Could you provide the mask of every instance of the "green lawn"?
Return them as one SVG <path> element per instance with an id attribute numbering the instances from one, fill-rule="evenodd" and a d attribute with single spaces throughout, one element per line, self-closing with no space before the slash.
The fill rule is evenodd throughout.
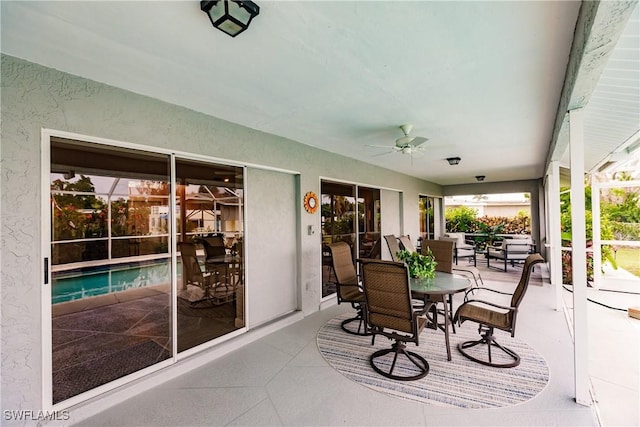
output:
<path id="1" fill-rule="evenodd" d="M 618 249 L 616 253 L 615 258 L 619 268 L 622 268 L 630 272 L 639 277 L 640 277 L 640 248 L 631 248 L 627 247 Z"/>

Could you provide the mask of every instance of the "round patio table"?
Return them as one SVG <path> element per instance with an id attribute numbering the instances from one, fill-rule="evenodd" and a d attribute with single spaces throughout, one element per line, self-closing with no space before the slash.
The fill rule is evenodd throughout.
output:
<path id="1" fill-rule="evenodd" d="M 461 275 L 447 273 L 436 271 L 435 278 L 410 278 L 410 285 L 413 298 L 423 299 L 426 303 L 441 301 L 445 308 L 445 317 L 444 329 L 447 354 L 447 360 L 451 361 L 451 354 L 449 336 L 449 326 L 452 321 L 452 308 L 446 299 L 452 300 L 453 294 L 465 291 L 471 287 L 471 283 L 470 279 Z"/>

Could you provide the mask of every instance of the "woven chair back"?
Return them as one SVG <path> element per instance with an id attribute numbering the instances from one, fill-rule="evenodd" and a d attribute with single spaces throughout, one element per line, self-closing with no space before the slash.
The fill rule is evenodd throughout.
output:
<path id="1" fill-rule="evenodd" d="M 430 249 L 437 263 L 435 269 L 438 271 L 448 273 L 452 273 L 454 248 L 455 242 L 451 240 L 424 240 L 422 243 L 422 254 L 427 255 L 427 248 Z"/>
<path id="2" fill-rule="evenodd" d="M 224 256 L 226 252 L 224 239 L 220 236 L 212 236 L 210 237 L 206 237 L 202 239 L 202 242 L 206 253 L 206 257 L 209 258 Z"/>
<path id="3" fill-rule="evenodd" d="M 397 252 L 399 252 L 400 248 L 397 239 L 395 235 L 385 235 L 384 238 L 387 243 L 391 256 L 392 260 L 396 262 L 400 261 L 399 260 L 397 256 Z"/>
<path id="4" fill-rule="evenodd" d="M 520 304 L 528 287 L 530 277 L 532 272 L 535 265 L 536 264 L 544 262 L 543 257 L 539 253 L 535 253 L 530 255 L 526 258 L 521 277 L 517 286 L 512 296 L 511 303 L 511 307 L 519 307 Z"/>
<path id="5" fill-rule="evenodd" d="M 361 296 L 358 286 L 358 276 L 353 261 L 351 249 L 350 245 L 344 242 L 337 242 L 329 245 L 328 247 L 331 254 L 332 265 L 336 279 L 336 290 L 338 302 L 344 301 L 349 302 L 359 299 Z"/>
<path id="6" fill-rule="evenodd" d="M 367 258 L 372 258 L 379 259 L 381 254 L 381 240 L 379 237 L 374 243 L 374 244 L 371 250 L 367 256 Z"/>
<path id="7" fill-rule="evenodd" d="M 400 236 L 399 239 L 401 245 L 403 249 L 408 251 L 411 252 L 416 252 L 416 251 L 415 247 L 411 241 L 410 237 L 407 235 L 403 236 Z"/>
<path id="8" fill-rule="evenodd" d="M 204 280 L 203 273 L 197 259 L 196 251 L 196 247 L 194 243 L 181 242 L 179 245 L 181 256 L 183 272 L 183 284 L 186 289 L 186 284 L 191 284 L 202 287 L 204 284 Z"/>
<path id="9" fill-rule="evenodd" d="M 387 328 L 408 333 L 415 333 L 416 328 L 413 316 L 408 269 L 405 264 L 382 260 L 360 259 L 368 322 L 371 326 L 379 328 Z"/>
<path id="10" fill-rule="evenodd" d="M 334 272 L 339 285 L 358 285 L 357 274 L 353 262 L 351 248 L 346 242 L 337 242 L 329 245 L 329 249 L 331 253 Z"/>

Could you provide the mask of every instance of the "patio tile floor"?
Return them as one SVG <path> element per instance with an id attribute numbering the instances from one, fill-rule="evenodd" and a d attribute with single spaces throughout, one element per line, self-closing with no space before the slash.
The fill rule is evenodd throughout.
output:
<path id="1" fill-rule="evenodd" d="M 84 426 L 235 425 L 506 425 L 513 426 L 564 425 L 597 426 L 598 422 L 594 408 L 577 405 L 573 398 L 573 367 L 571 339 L 563 311 L 553 310 L 554 290 L 548 285 L 531 286 L 521 308 L 517 336 L 536 348 L 547 360 L 550 370 L 550 383 L 538 396 L 518 406 L 486 410 L 451 408 L 420 404 L 399 399 L 361 386 L 345 378 L 326 363 L 317 350 L 316 333 L 328 319 L 352 309 L 345 305 L 329 307 L 275 332 L 260 338 L 179 377 L 161 384 L 79 423 Z M 514 283 L 512 274 L 504 274 L 505 282 L 492 282 L 500 286 L 509 286 L 506 282 Z"/>

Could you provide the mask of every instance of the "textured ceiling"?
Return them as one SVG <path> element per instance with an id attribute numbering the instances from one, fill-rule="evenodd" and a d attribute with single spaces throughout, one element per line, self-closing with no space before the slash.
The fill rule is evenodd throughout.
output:
<path id="1" fill-rule="evenodd" d="M 550 148 L 580 4 L 575 1 L 547 2 L 434 2 L 260 1 L 261 11 L 248 30 L 234 39 L 213 28 L 197 2 L 81 2 L 2 1 L 2 52 L 34 62 L 203 112 L 229 121 L 445 185 L 475 182 L 475 175 L 486 175 L 486 182 L 541 178 Z M 391 146 L 402 134 L 398 125 L 413 123 L 412 135 L 428 137 L 424 152 L 412 157 L 370 145 Z M 622 142 L 629 126 L 625 125 L 599 148 L 604 157 Z M 637 116 L 638 99 L 622 95 L 619 103 L 630 102 L 629 117 Z M 623 67 L 638 66 L 631 36 L 630 61 L 622 56 Z M 594 100 L 610 100 L 612 89 L 592 95 Z M 453 155 L 463 158 L 459 166 L 450 166 L 444 159 Z M 596 128 L 596 115 L 613 121 L 594 110 L 588 116 Z"/>
<path id="2" fill-rule="evenodd" d="M 590 148 L 586 164 L 588 170 L 597 170 L 599 166 L 605 165 L 608 159 L 624 160 L 629 148 L 634 148 L 640 141 L 638 133 L 640 129 L 640 8 L 636 6 L 634 11 L 617 43 L 616 48 L 611 55 L 585 110 L 585 139 Z M 623 154 L 610 156 L 612 152 L 611 147 L 615 147 L 613 152 Z M 631 154 L 635 155 L 640 154 L 640 150 Z"/>

